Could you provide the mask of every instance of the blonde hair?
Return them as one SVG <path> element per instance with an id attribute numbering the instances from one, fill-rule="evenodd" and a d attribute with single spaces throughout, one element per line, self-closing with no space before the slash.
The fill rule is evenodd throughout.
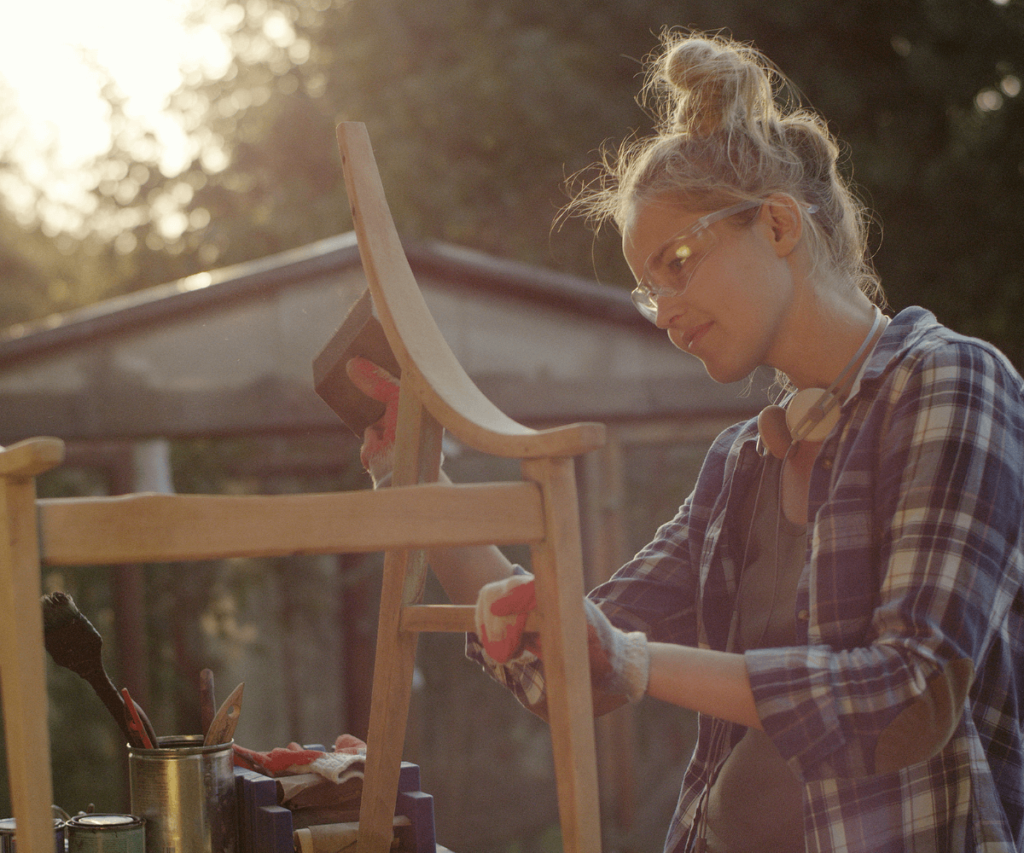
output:
<path id="1" fill-rule="evenodd" d="M 650 108 L 657 126 L 650 137 L 629 140 L 616 151 L 605 151 L 597 166 L 598 176 L 580 179 L 566 212 L 583 215 L 596 228 L 611 219 L 621 232 L 637 208 L 656 198 L 670 198 L 693 210 L 717 210 L 742 200 L 758 200 L 780 192 L 794 198 L 802 206 L 812 261 L 831 276 L 860 289 L 877 303 L 885 301 L 868 252 L 868 216 L 839 171 L 840 148 L 819 115 L 781 101 L 789 82 L 758 50 L 720 36 L 667 30 L 661 35 L 661 49 L 647 59 L 642 102 Z"/>

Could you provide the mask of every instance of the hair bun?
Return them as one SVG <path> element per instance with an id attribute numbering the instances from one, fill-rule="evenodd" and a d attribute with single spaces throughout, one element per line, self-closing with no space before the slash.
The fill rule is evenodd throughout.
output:
<path id="1" fill-rule="evenodd" d="M 720 41 L 713 37 L 697 38 L 681 35 L 669 39 L 662 57 L 661 66 L 655 80 L 667 100 L 663 114 L 663 131 L 705 137 L 721 132 L 729 133 L 745 125 L 748 130 L 764 126 L 764 122 L 776 116 L 772 87 L 773 74 L 769 65 L 756 50 Z"/>

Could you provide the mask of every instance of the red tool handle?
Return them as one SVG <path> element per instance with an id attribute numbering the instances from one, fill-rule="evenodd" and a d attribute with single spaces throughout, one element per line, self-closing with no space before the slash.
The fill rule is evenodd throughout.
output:
<path id="1" fill-rule="evenodd" d="M 121 693 L 125 703 L 125 711 L 128 728 L 132 736 L 132 746 L 150 749 L 156 748 L 140 718 L 138 709 L 127 688 L 122 688 Z"/>

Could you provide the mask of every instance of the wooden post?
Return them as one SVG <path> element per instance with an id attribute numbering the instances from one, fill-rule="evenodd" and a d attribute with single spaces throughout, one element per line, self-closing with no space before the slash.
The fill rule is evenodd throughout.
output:
<path id="1" fill-rule="evenodd" d="M 52 800 L 45 664 L 41 603 L 41 587 L 34 477 L 58 464 L 63 457 L 63 444 L 55 439 L 31 439 L 0 452 L 0 524 L 4 525 L 0 539 L 0 608 L 5 615 L 0 622 L 0 662 L 9 780 L 19 853 L 53 853 L 54 831 L 51 809 Z"/>
<path id="2" fill-rule="evenodd" d="M 551 728 L 563 846 L 566 853 L 595 853 L 601 849 L 601 824 L 599 816 L 593 709 L 587 646 L 587 628 L 582 603 L 584 594 L 581 549 L 573 459 L 556 457 L 522 460 L 523 478 L 537 482 L 543 491 L 546 539 L 532 548 L 531 563 L 535 575 L 544 662 L 548 717 Z"/>
<path id="3" fill-rule="evenodd" d="M 401 621 L 403 607 L 421 602 L 428 571 L 425 551 L 404 549 L 385 552 L 377 644 L 363 791 L 359 820 L 358 853 L 388 853 L 393 835 L 392 824 L 398 792 L 400 769 L 411 701 L 418 632 L 402 630 Z M 400 395 L 393 485 L 399 486 L 437 480 L 440 461 L 441 427 L 422 405 L 410 387 L 411 379 L 403 377 Z M 394 518 L 392 523 L 401 524 L 402 519 Z"/>
<path id="4" fill-rule="evenodd" d="M 587 538 L 588 543 L 585 575 L 586 587 L 592 588 L 607 580 L 629 557 L 623 510 L 625 503 L 622 441 L 617 431 L 610 431 L 607 444 L 584 457 L 585 507 Z M 636 818 L 637 790 L 633 705 L 625 705 L 596 719 L 597 755 L 602 807 L 608 836 L 605 840 L 605 848 L 614 846 L 615 836 L 627 832 L 632 826 Z"/>

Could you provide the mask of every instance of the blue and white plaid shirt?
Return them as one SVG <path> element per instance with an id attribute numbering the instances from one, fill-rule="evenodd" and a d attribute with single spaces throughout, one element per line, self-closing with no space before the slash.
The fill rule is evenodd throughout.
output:
<path id="1" fill-rule="evenodd" d="M 876 345 L 835 429 L 820 450 L 810 484 L 808 555 L 797 593 L 798 646 L 744 652 L 757 707 L 766 732 L 802 783 L 807 851 L 907 851 L 1024 851 L 1024 387 L 1011 365 L 990 345 L 952 333 L 921 308 L 898 314 Z M 626 630 L 644 630 L 651 640 L 725 649 L 745 537 L 738 509 L 760 470 L 753 420 L 725 430 L 710 449 L 694 490 L 677 514 L 635 558 L 590 595 L 613 621 Z M 697 811 L 714 762 L 709 719 L 703 718 L 665 846 L 670 853 L 693 849 Z M 542 697 L 543 675 L 536 665 L 487 668 L 528 706 Z M 900 750 L 917 726 L 949 731 L 922 754 Z M 727 725 L 726 750 L 738 740 L 744 728 Z M 471 636 L 471 656 L 485 659 Z"/>

